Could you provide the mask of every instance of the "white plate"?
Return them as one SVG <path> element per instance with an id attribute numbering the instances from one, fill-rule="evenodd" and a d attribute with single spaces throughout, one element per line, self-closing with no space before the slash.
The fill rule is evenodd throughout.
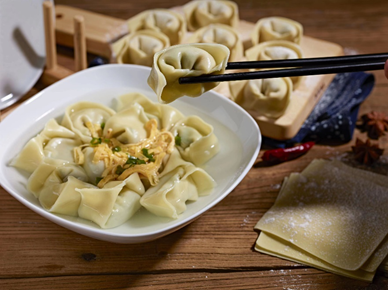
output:
<path id="1" fill-rule="evenodd" d="M 0 110 L 10 106 L 23 96 L 36 82 L 42 73 L 45 62 L 45 41 L 43 19 L 43 9 L 42 4 L 44 0 L 1 0 L 0 3 Z"/>
<path id="2" fill-rule="evenodd" d="M 113 229 L 101 229 L 96 225 L 83 219 L 49 213 L 42 208 L 36 198 L 26 190 L 27 176 L 20 171 L 8 166 L 9 162 L 19 152 L 29 139 L 39 133 L 50 118 L 60 118 L 64 113 L 65 107 L 73 103 L 83 100 L 99 102 L 111 106 L 114 99 L 125 93 L 136 91 L 145 94 L 153 101 L 157 101 L 156 95 L 148 86 L 146 80 L 150 72 L 149 68 L 141 66 L 129 65 L 117 65 L 111 64 L 88 69 L 77 73 L 52 85 L 24 103 L 8 116 L 0 124 L 0 184 L 12 195 L 23 204 L 44 217 L 66 228 L 87 236 L 102 240 L 120 243 L 136 243 L 149 241 L 166 235 L 186 225 L 222 200 L 235 188 L 248 172 L 256 158 L 261 144 L 261 135 L 257 124 L 246 112 L 233 102 L 218 94 L 211 91 L 198 98 L 191 98 L 185 97 L 170 104 L 179 109 L 186 115 L 198 115 L 214 127 L 214 131 L 220 142 L 221 151 L 207 163 L 205 169 L 217 181 L 217 186 L 209 196 L 200 197 L 198 201 L 188 204 L 187 210 L 176 220 L 158 217 L 142 209 L 126 223 Z"/>

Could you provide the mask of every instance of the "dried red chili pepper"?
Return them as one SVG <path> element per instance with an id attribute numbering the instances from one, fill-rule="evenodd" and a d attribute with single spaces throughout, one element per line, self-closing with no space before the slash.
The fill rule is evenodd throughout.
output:
<path id="1" fill-rule="evenodd" d="M 273 164 L 279 163 L 295 159 L 309 151 L 313 146 L 314 146 L 315 142 L 311 141 L 295 146 L 296 147 L 287 148 L 283 149 L 283 148 L 278 149 L 268 150 L 263 154 L 262 159 L 263 161 L 268 163 Z M 255 165 L 258 164 L 257 162 Z"/>

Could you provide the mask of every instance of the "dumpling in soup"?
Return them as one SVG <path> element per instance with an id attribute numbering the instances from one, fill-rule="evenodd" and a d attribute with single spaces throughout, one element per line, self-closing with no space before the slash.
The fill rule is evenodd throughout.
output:
<path id="1" fill-rule="evenodd" d="M 275 78 L 271 79 L 261 79 L 245 81 L 232 82 L 229 84 L 231 93 L 235 101 L 254 116 L 265 116 L 269 118 L 277 118 L 283 115 L 289 104 L 293 86 L 291 80 L 288 78 Z"/>
<path id="2" fill-rule="evenodd" d="M 59 125 L 55 119 L 51 119 L 45 126 L 43 131 L 35 137 L 30 140 L 23 148 L 21 152 L 11 161 L 10 165 L 28 172 L 31 173 L 42 163 L 45 158 L 52 158 L 54 155 L 61 159 L 59 163 L 64 163 L 73 162 L 72 158 L 66 150 L 66 144 L 75 144 L 79 145 L 75 133 L 64 127 Z M 51 140 L 56 140 L 56 142 Z"/>
<path id="3" fill-rule="evenodd" d="M 80 204 L 78 210 L 78 216 L 85 219 L 93 221 L 102 228 L 112 228 L 121 225 L 132 217 L 140 207 L 140 199 L 144 192 L 144 187 L 138 174 L 136 172 L 123 181 L 112 181 L 108 183 L 101 189 L 92 187 L 76 189 L 80 196 Z"/>
<path id="4" fill-rule="evenodd" d="M 212 24 L 216 23 L 225 24 L 233 27 L 237 27 L 239 20 L 238 9 L 237 4 L 231 1 L 226 1 L 216 0 L 208 1 L 200 0 L 198 1 L 192 1 L 186 4 L 183 8 L 189 31 L 194 31 L 202 27 Z"/>
<path id="5" fill-rule="evenodd" d="M 94 103 L 90 102 L 80 102 L 67 107 L 61 125 L 69 129 L 75 133 L 84 143 L 89 143 L 92 139 L 92 131 L 97 131 L 102 130 L 101 125 L 105 123 L 107 119 L 114 115 L 115 111 L 101 104 Z"/>
<path id="6" fill-rule="evenodd" d="M 213 131 L 213 127 L 205 122 L 200 118 L 196 116 L 188 116 L 178 122 L 171 130 L 172 134 L 178 138 L 178 143 L 176 140 L 176 146 L 184 160 L 191 162 L 197 166 L 202 165 L 211 159 L 218 153 L 220 148 L 218 140 Z"/>
<path id="7" fill-rule="evenodd" d="M 303 28 L 301 24 L 293 20 L 287 18 L 279 17 L 269 17 L 260 19 L 256 24 L 251 36 L 253 45 L 260 43 L 273 40 L 283 40 L 290 41 L 295 43 L 300 44 L 303 33 Z"/>
<path id="8" fill-rule="evenodd" d="M 139 104 L 144 110 L 145 115 L 150 119 L 155 119 L 158 124 L 158 128 L 168 130 L 178 122 L 179 120 L 184 118 L 184 115 L 180 111 L 175 108 L 168 105 L 163 104 L 155 103 L 151 101 L 145 95 L 136 92 L 132 92 L 121 96 L 118 99 L 117 108 L 118 112 L 122 111 L 135 104 Z"/>
<path id="9" fill-rule="evenodd" d="M 145 207 L 149 211 L 158 216 L 167 217 L 176 219 L 180 214 L 186 210 L 186 202 L 191 201 L 196 201 L 200 195 L 201 196 L 209 194 L 216 184 L 212 177 L 206 173 L 203 169 L 196 167 L 192 163 L 184 161 L 177 150 L 175 149 L 171 154 L 163 170 L 160 175 L 161 177 L 159 184 L 157 186 L 149 188 L 142 197 L 140 201 L 141 205 Z"/>
<path id="10" fill-rule="evenodd" d="M 186 44 L 174 46 L 156 53 L 154 57 L 153 66 L 148 81 L 149 86 L 155 91 L 161 103 L 169 103 L 182 96 L 196 97 L 213 88 L 219 83 L 185 84 L 183 85 L 179 84 L 179 77 L 198 76 L 204 74 L 220 74 L 224 72 L 230 53 L 228 48 L 224 45 L 216 44 L 197 44 Z"/>

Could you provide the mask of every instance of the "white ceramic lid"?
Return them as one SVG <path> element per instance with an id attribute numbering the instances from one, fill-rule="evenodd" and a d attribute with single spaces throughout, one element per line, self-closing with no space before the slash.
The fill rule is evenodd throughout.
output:
<path id="1" fill-rule="evenodd" d="M 13 104 L 32 88 L 42 73 L 45 62 L 45 49 L 42 0 L 1 0 L 0 3 L 0 110 Z"/>

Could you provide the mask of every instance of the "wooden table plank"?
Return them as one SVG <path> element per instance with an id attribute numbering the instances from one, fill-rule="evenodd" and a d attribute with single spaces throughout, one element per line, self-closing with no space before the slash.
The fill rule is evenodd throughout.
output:
<path id="1" fill-rule="evenodd" d="M 54 284 L 56 289 L 111 289 L 124 288 L 145 289 L 151 286 L 156 289 L 180 288 L 185 289 L 201 288 L 256 289 L 388 289 L 388 279 L 380 272 L 371 284 L 342 277 L 280 259 L 258 253 L 252 250 L 257 234 L 252 228 L 260 218 L 272 205 L 276 198 L 283 178 L 293 172 L 299 172 L 314 158 L 339 157 L 349 151 L 357 135 L 365 138 L 365 134 L 356 131 L 353 142 L 339 146 L 315 146 L 308 154 L 297 160 L 267 168 L 253 168 L 237 188 L 219 204 L 190 225 L 168 236 L 149 243 L 134 245 L 119 245 L 95 240 L 79 235 L 50 222 L 23 206 L 0 187 L 0 289 L 52 289 Z M 346 54 L 384 52 L 388 47 L 388 0 L 357 1 L 345 0 L 310 1 L 306 0 L 264 0 L 258 1 L 242 0 L 238 2 L 241 18 L 253 22 L 262 17 L 276 15 L 288 17 L 301 22 L 307 35 L 338 43 L 345 48 Z M 68 5 L 124 19 L 128 18 L 146 9 L 158 7 L 167 8 L 184 4 L 186 0 L 159 1 L 153 0 L 134 1 L 120 0 L 96 0 L 92 2 L 84 0 L 55 0 L 56 4 Z M 388 113 L 388 83 L 382 72 L 374 72 L 376 85 L 371 95 L 361 106 L 360 115 L 374 109 Z M 68 68 L 73 69 L 72 49 L 58 47 L 58 63 Z M 39 82 L 23 99 L 29 98 L 43 88 Z M 388 135 L 378 140 L 381 146 L 388 148 Z M 17 106 L 1 111 L 3 118 Z M 377 168 L 388 173 L 387 162 Z"/>
<path id="2" fill-rule="evenodd" d="M 257 271 L 242 271 L 223 273 L 211 273 L 204 271 L 194 271 L 179 273 L 158 273 L 146 275 L 130 274 L 115 275 L 83 276 L 68 276 L 44 278 L 14 279 L 8 279 L 0 280 L 0 288 L 5 289 L 26 289 L 33 290 L 48 289 L 54 285 L 56 289 L 151 289 L 238 289 L 293 290 L 316 289 L 335 289 L 350 290 L 384 289 L 380 287 L 388 287 L 387 279 L 377 278 L 374 284 L 370 284 L 330 274 L 317 270 L 304 268 L 306 269 L 289 269 Z"/>

